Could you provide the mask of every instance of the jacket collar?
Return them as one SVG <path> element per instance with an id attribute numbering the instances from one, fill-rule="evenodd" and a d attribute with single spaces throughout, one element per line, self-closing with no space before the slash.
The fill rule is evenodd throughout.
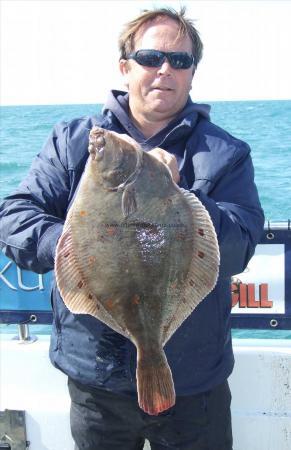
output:
<path id="1" fill-rule="evenodd" d="M 205 104 L 199 104 L 192 102 L 191 98 L 189 97 L 185 106 L 181 112 L 163 129 L 161 130 L 155 135 L 147 139 L 145 137 L 138 128 L 134 125 L 129 116 L 129 94 L 123 91 L 111 90 L 109 94 L 108 98 L 103 108 L 103 114 L 108 116 L 111 112 L 122 126 L 126 132 L 138 142 L 139 142 L 144 150 L 149 150 L 155 147 L 167 147 L 170 145 L 174 145 L 178 140 L 187 138 L 191 133 L 197 122 L 200 115 L 209 120 L 210 106 Z"/>

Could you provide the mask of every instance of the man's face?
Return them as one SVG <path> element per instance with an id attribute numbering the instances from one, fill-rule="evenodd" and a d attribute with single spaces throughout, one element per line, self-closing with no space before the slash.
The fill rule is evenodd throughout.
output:
<path id="1" fill-rule="evenodd" d="M 137 119 L 141 116 L 150 121 L 170 121 L 184 106 L 188 97 L 194 72 L 193 65 L 188 69 L 175 69 L 171 67 L 167 58 L 164 62 L 161 67 L 148 67 L 139 65 L 135 60 L 120 60 L 120 68 L 128 86 L 131 115 Z M 145 25 L 139 32 L 135 40 L 135 51 L 142 49 L 153 49 L 167 52 L 176 51 L 181 51 L 192 54 L 192 46 L 191 41 L 188 35 L 177 40 L 178 26 L 176 22 L 169 18 L 163 18 Z"/>

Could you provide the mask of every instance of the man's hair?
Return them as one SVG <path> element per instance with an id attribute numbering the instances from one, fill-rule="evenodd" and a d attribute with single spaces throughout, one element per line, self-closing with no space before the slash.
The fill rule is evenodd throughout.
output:
<path id="1" fill-rule="evenodd" d="M 195 66 L 197 66 L 202 57 L 203 45 L 198 32 L 194 26 L 192 20 L 185 17 L 186 8 L 181 6 L 180 13 L 171 8 L 164 8 L 149 10 L 144 10 L 140 16 L 125 24 L 123 29 L 119 37 L 119 42 L 120 59 L 125 59 L 135 50 L 135 38 L 138 32 L 143 25 L 149 22 L 153 22 L 157 19 L 165 17 L 168 17 L 176 22 L 179 27 L 177 38 L 183 37 L 187 35 L 190 37 L 192 44 L 192 51 L 195 61 Z"/>

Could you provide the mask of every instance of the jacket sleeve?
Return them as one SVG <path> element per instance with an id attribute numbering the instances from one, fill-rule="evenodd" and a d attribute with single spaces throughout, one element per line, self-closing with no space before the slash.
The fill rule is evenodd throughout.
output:
<path id="1" fill-rule="evenodd" d="M 44 273 L 52 269 L 54 265 L 54 255 L 57 242 L 61 234 L 66 213 L 70 188 L 69 175 L 67 168 L 66 153 L 67 125 L 63 123 L 56 126 L 43 148 L 34 160 L 28 174 L 16 190 L 10 195 L 6 197 L 0 207 L 0 245 L 6 255 L 16 262 L 19 267 L 39 273 Z"/>
<path id="2" fill-rule="evenodd" d="M 220 275 L 225 278 L 242 272 L 246 267 L 248 262 L 253 255 L 257 244 L 262 236 L 264 224 L 264 215 L 260 203 L 256 186 L 254 180 L 254 170 L 250 154 L 250 146 L 239 140 L 235 150 L 228 152 L 232 155 L 225 165 L 222 158 L 215 173 L 205 178 L 199 176 L 199 171 L 191 190 L 195 193 L 207 209 L 211 217 L 217 233 L 220 250 Z M 196 161 L 193 161 L 195 171 Z"/>

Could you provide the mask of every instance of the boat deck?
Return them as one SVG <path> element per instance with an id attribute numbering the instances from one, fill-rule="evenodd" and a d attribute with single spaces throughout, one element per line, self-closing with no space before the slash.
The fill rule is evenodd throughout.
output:
<path id="1" fill-rule="evenodd" d="M 233 397 L 232 407 L 234 444 L 234 450 L 291 450 L 291 351 L 290 340 L 282 339 L 233 339 L 236 363 L 235 369 L 229 380 Z M 52 366 L 48 357 L 49 335 L 40 335 L 36 341 L 29 344 L 21 344 L 10 335 L 1 334 L 0 376 L 1 382 L 0 409 L 25 410 L 27 438 L 30 443 L 29 450 L 73 450 L 74 447 L 70 432 L 69 421 L 69 412 L 70 402 L 66 384 L 66 376 Z M 146 442 L 145 449 L 151 448 Z"/>

